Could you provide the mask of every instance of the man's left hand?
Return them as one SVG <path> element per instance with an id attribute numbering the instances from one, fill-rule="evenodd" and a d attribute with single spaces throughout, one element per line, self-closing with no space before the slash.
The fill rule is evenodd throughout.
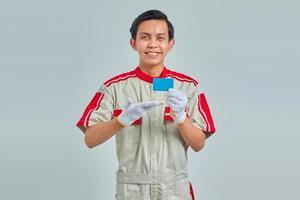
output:
<path id="1" fill-rule="evenodd" d="M 176 113 L 176 115 L 174 118 L 175 122 L 179 124 L 183 123 L 185 119 L 186 115 L 185 108 L 187 106 L 188 100 L 186 95 L 182 92 L 178 90 L 174 89 L 169 89 L 166 96 L 167 98 L 166 100 L 168 105 L 170 106 L 172 111 Z"/>

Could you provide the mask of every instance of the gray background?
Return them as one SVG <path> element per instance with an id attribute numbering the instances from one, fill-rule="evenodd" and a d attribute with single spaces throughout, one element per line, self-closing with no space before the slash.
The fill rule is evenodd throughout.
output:
<path id="1" fill-rule="evenodd" d="M 129 27 L 134 18 L 143 11 L 154 8 L 163 10 L 174 24 L 176 43 L 171 53 L 167 57 L 166 66 L 190 75 L 197 79 L 206 93 L 215 121 L 217 132 L 207 140 L 205 149 L 197 153 L 189 151 L 189 171 L 197 199 L 210 200 L 238 200 L 269 199 L 276 200 L 299 199 L 300 155 L 298 146 L 300 138 L 298 128 L 300 108 L 299 82 L 300 28 L 299 1 L 265 1 L 259 0 L 245 1 L 235 0 L 219 1 L 215 0 L 199 1 L 138 1 L 56 0 L 48 1 L 34 0 L 22 1 L 10 0 L 0 4 L 0 80 L 1 90 L 0 119 L 1 123 L 0 158 L 0 199 L 11 200 L 23 199 L 38 200 L 62 199 L 83 200 L 113 199 L 115 187 L 115 172 L 117 164 L 113 139 L 93 149 L 89 149 L 85 146 L 82 133 L 75 126 L 85 108 L 102 82 L 115 75 L 133 69 L 138 63 L 138 56 L 129 45 Z"/>

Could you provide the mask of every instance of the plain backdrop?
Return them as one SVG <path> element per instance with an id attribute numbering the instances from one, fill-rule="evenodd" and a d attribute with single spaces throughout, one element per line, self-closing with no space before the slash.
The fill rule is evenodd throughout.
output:
<path id="1" fill-rule="evenodd" d="M 114 138 L 90 150 L 84 143 L 84 136 L 75 125 L 85 108 L 103 81 L 123 72 L 131 70 L 138 65 L 138 56 L 129 45 L 129 28 L 136 16 L 149 9 L 160 9 L 168 15 L 175 28 L 176 44 L 166 59 L 165 65 L 170 68 L 187 74 L 198 80 L 207 97 L 214 118 L 217 132 L 207 140 L 204 149 L 196 153 L 189 150 L 189 173 L 197 200 L 280 200 L 299 199 L 300 157 L 299 145 L 300 135 L 298 126 L 300 120 L 299 91 L 300 25 L 299 2 L 290 0 L 282 1 L 261 0 L 243 1 L 239 0 L 147 1 L 53 0 L 49 1 L 35 0 L 13 0 L 0 3 L 0 103 L 0 199 L 11 200 L 85 200 L 114 199 L 115 189 L 115 172 L 117 168 Z"/>

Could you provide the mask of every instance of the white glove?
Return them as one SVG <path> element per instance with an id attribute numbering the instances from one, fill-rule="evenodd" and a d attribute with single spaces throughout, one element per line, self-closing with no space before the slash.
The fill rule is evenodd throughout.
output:
<path id="1" fill-rule="evenodd" d="M 118 117 L 119 122 L 125 126 L 130 126 L 133 122 L 142 117 L 144 113 L 145 113 L 153 107 L 158 106 L 163 104 L 163 102 L 155 101 L 144 102 L 138 103 L 133 103 L 132 99 L 127 97 L 126 102 L 121 113 Z"/>
<path id="2" fill-rule="evenodd" d="M 169 89 L 166 96 L 167 96 L 167 100 L 166 98 L 167 103 L 171 108 L 171 116 L 174 118 L 175 122 L 179 124 L 183 123 L 186 117 L 185 107 L 187 106 L 188 100 L 186 95 L 182 92 L 178 90 L 174 89 Z M 172 116 L 172 111 L 175 112 L 175 117 L 174 115 Z"/>

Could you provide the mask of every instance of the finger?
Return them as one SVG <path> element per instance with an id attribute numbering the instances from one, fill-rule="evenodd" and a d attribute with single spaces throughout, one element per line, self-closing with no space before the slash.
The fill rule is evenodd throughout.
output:
<path id="1" fill-rule="evenodd" d="M 182 104 L 182 100 L 178 100 L 177 98 L 172 97 L 168 97 L 167 100 L 169 102 L 171 102 L 175 104 Z"/>
<path id="2" fill-rule="evenodd" d="M 185 94 L 181 91 L 173 88 L 169 88 L 168 91 L 168 93 L 174 93 L 181 94 Z"/>
<path id="3" fill-rule="evenodd" d="M 169 88 L 168 91 L 169 92 L 176 92 L 179 91 L 173 88 Z"/>
<path id="4" fill-rule="evenodd" d="M 172 104 L 168 104 L 172 110 L 177 112 L 178 111 L 182 109 L 182 108 L 183 107 Z"/>
<path id="5" fill-rule="evenodd" d="M 170 107 L 172 111 L 176 112 L 176 113 L 180 111 L 181 109 L 182 111 L 182 108 L 177 106 L 171 105 L 169 104 Z"/>
<path id="6" fill-rule="evenodd" d="M 173 90 L 171 90 L 169 91 L 168 92 L 166 96 L 168 97 L 172 97 L 176 98 L 180 100 L 180 99 L 184 99 L 182 98 L 186 95 L 180 91 L 176 90 L 177 91 Z"/>
<path id="7" fill-rule="evenodd" d="M 177 113 L 182 109 L 178 108 L 175 108 L 171 110 L 174 111 L 176 113 Z"/>
<path id="8" fill-rule="evenodd" d="M 183 102 L 179 101 L 176 99 L 167 99 L 167 101 L 166 101 L 168 105 L 171 105 L 169 106 L 175 108 L 176 107 L 180 108 L 185 107 L 185 103 L 184 105 Z"/>
<path id="9" fill-rule="evenodd" d="M 145 109 L 149 109 L 153 107 L 163 105 L 163 102 L 157 101 L 152 101 L 148 102 L 143 102 L 139 104 L 140 107 Z"/>
<path id="10" fill-rule="evenodd" d="M 164 104 L 164 101 L 150 101 L 151 104 L 155 106 L 159 106 Z"/>

